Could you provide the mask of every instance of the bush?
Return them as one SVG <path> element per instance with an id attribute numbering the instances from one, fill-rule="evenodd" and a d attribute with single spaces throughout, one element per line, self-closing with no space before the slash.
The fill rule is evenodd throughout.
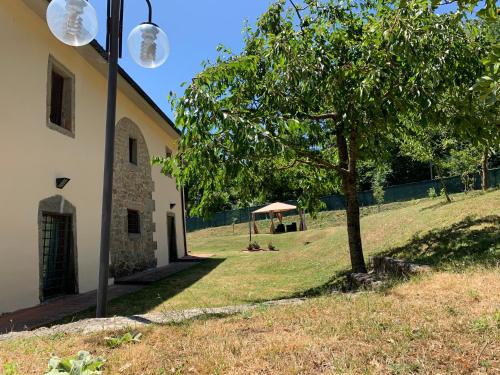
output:
<path id="1" fill-rule="evenodd" d="M 255 241 L 250 243 L 249 244 L 247 248 L 250 252 L 251 251 L 260 250 L 261 249 L 260 245 L 256 242 Z"/>
<path id="2" fill-rule="evenodd" d="M 392 173 L 391 168 L 387 165 L 382 164 L 376 166 L 373 172 L 372 179 L 372 191 L 373 197 L 380 211 L 380 206 L 384 203 L 385 195 L 384 187 L 387 182 L 387 176 Z"/>
<path id="3" fill-rule="evenodd" d="M 4 375 L 17 375 L 20 373 L 18 373 L 16 365 L 13 363 L 7 362 L 9 363 L 4 364 Z"/>
<path id="4" fill-rule="evenodd" d="M 436 190 L 434 187 L 432 187 L 428 189 L 428 194 L 429 198 L 434 199 L 438 197 L 438 193 L 437 195 Z"/>
<path id="5" fill-rule="evenodd" d="M 269 243 L 268 246 L 268 250 L 271 251 L 278 251 L 277 247 L 275 246 L 271 243 Z"/>
<path id="6" fill-rule="evenodd" d="M 143 334 L 139 333 L 127 332 L 126 334 L 109 337 L 105 337 L 105 341 L 108 347 L 113 348 L 111 349 L 117 348 L 125 344 L 133 343 L 137 343 L 140 342 L 140 339 L 142 335 Z"/>

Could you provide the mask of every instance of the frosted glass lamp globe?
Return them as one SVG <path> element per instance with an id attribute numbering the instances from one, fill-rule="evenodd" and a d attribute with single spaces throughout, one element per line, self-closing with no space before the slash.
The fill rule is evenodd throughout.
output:
<path id="1" fill-rule="evenodd" d="M 52 0 L 47 9 L 46 17 L 49 28 L 56 38 L 67 45 L 76 46 L 82 46 L 90 43 L 97 36 L 98 30 L 98 21 L 96 12 L 92 5 L 87 0 Z"/>
<path id="2" fill-rule="evenodd" d="M 143 23 L 132 30 L 128 38 L 128 47 L 129 53 L 133 60 L 139 65 L 145 68 L 156 68 L 165 63 L 169 56 L 170 52 L 170 47 L 168 38 L 164 31 L 157 26 L 151 23 Z"/>

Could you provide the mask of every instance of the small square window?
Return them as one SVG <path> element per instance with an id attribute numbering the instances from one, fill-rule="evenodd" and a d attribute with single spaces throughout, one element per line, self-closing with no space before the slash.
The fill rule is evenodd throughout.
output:
<path id="1" fill-rule="evenodd" d="M 131 234 L 140 234 L 140 215 L 138 211 L 129 209 L 127 211 L 128 229 L 128 233 Z"/>
<path id="2" fill-rule="evenodd" d="M 167 145 L 165 148 L 165 155 L 166 159 L 168 159 L 172 157 L 172 152 Z M 171 177 L 171 174 L 166 174 L 167 177 Z"/>
<path id="3" fill-rule="evenodd" d="M 49 62 L 48 88 L 47 99 L 47 119 L 48 127 L 70 136 L 74 136 L 74 75 L 66 69 L 50 57 Z"/>
<path id="4" fill-rule="evenodd" d="M 129 162 L 132 164 L 136 165 L 138 164 L 137 159 L 137 140 L 133 138 L 129 138 Z"/>
<path id="5" fill-rule="evenodd" d="M 166 151 L 165 155 L 167 159 L 171 157 L 172 157 L 172 151 L 167 147 L 166 146 Z"/>

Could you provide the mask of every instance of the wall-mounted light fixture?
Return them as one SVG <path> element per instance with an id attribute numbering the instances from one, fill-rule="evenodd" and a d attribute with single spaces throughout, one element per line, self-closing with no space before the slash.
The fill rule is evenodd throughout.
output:
<path id="1" fill-rule="evenodd" d="M 176 205 L 176 203 L 170 203 L 170 209 L 173 209 Z"/>
<path id="2" fill-rule="evenodd" d="M 63 189 L 67 184 L 70 180 L 70 178 L 64 177 L 60 178 L 56 178 L 56 187 L 59 189 Z"/>

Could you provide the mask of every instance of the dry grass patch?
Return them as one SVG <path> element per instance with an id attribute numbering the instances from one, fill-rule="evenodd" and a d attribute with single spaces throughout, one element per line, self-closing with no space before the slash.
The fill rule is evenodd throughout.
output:
<path id="1" fill-rule="evenodd" d="M 104 334 L 85 337 L 71 336 L 0 343 L 0 361 L 17 363 L 20 374 L 40 374 L 52 352 L 62 356 L 69 355 L 83 349 L 108 358 L 105 374 L 190 374 L 267 374 L 272 373 L 295 374 L 335 374 L 339 373 L 368 374 L 451 373 L 455 374 L 496 373 L 500 370 L 500 269 L 481 270 L 465 273 L 436 273 L 400 285 L 383 293 L 360 293 L 352 295 L 332 295 L 313 299 L 300 306 L 274 307 L 225 318 L 195 320 L 190 322 L 147 329 L 140 343 L 109 350 L 103 339 Z"/>

